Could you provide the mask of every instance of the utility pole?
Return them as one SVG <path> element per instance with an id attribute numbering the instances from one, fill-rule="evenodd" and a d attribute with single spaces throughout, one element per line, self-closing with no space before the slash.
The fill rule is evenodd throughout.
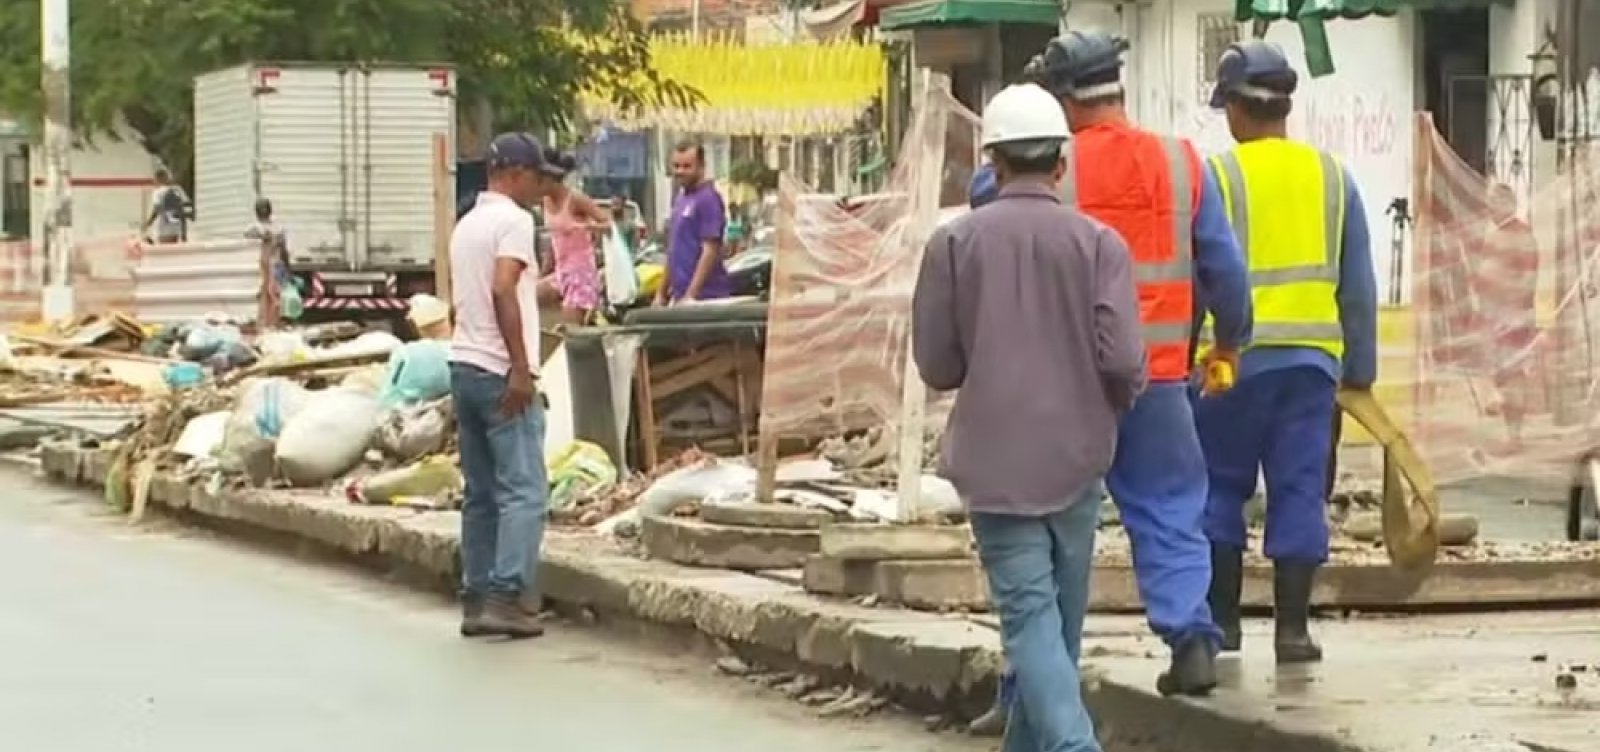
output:
<path id="1" fill-rule="evenodd" d="M 47 208 L 43 227 L 44 261 L 41 311 L 45 321 L 54 322 L 70 318 L 74 312 L 71 266 L 74 243 L 72 220 L 71 168 L 72 130 L 71 122 L 69 0 L 41 0 L 41 81 L 44 99 L 43 157 Z"/>

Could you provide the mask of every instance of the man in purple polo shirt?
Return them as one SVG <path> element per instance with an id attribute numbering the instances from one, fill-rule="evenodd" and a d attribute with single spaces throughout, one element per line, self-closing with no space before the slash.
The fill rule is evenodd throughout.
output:
<path id="1" fill-rule="evenodd" d="M 703 145 L 686 140 L 675 147 L 671 160 L 671 171 L 679 189 L 673 203 L 669 219 L 667 283 L 657 290 L 656 305 L 727 297 L 732 294 L 732 286 L 724 265 L 722 248 L 726 216 L 723 199 L 712 184 L 705 179 L 705 155 Z"/>

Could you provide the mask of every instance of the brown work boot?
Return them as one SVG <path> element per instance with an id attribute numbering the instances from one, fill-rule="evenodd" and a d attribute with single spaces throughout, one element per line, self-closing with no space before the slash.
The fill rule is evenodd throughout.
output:
<path id="1" fill-rule="evenodd" d="M 462 620 L 459 628 L 460 634 L 464 637 L 475 637 L 490 634 L 484 629 L 483 616 L 485 605 L 485 598 L 480 595 L 463 595 L 461 600 L 462 608 Z"/>
<path id="2" fill-rule="evenodd" d="M 487 635 L 503 636 L 515 639 L 535 638 L 544 635 L 544 628 L 536 620 L 535 616 L 522 609 L 515 597 L 495 595 L 488 598 L 484 604 L 482 611 L 475 620 L 469 619 L 463 622 L 463 634 L 467 634 L 470 625 L 474 636 Z"/>

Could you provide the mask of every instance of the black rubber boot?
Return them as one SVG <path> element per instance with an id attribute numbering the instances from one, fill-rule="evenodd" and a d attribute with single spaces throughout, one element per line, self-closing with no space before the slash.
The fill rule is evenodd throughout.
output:
<path id="1" fill-rule="evenodd" d="M 1157 680 L 1157 691 L 1164 696 L 1181 695 L 1199 697 L 1208 696 L 1217 684 L 1215 654 L 1209 640 L 1201 637 L 1188 640 L 1174 648 L 1171 665 L 1168 671 L 1161 674 Z"/>
<path id="2" fill-rule="evenodd" d="M 1240 649 L 1242 641 L 1240 606 L 1243 569 L 1243 550 L 1213 543 L 1211 549 L 1212 577 L 1208 598 L 1213 620 L 1222 632 L 1221 652 L 1235 652 Z"/>
<path id="3" fill-rule="evenodd" d="M 1309 631 L 1310 603 L 1317 564 L 1280 562 L 1275 564 L 1274 573 L 1275 640 L 1276 661 L 1280 664 L 1313 663 L 1323 659 L 1322 649 L 1314 642 Z"/>

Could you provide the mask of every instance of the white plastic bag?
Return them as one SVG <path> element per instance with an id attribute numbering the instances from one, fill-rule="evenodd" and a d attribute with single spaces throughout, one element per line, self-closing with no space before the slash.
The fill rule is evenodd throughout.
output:
<path id="1" fill-rule="evenodd" d="M 639 281 L 620 225 L 613 222 L 611 232 L 603 243 L 604 278 L 607 301 L 614 306 L 621 306 L 633 303 L 639 294 Z"/>
<path id="2" fill-rule="evenodd" d="M 447 440 L 451 423 L 453 407 L 449 398 L 433 402 L 385 409 L 380 418 L 374 445 L 387 456 L 404 463 L 441 450 Z"/>
<path id="3" fill-rule="evenodd" d="M 275 444 L 285 424 L 304 408 L 310 394 L 297 383 L 280 378 L 246 381 L 240 392 L 241 396 L 226 423 L 222 445 L 218 454 L 221 467 L 244 471 L 257 486 L 272 476 Z"/>
<path id="4" fill-rule="evenodd" d="M 710 460 L 706 462 L 675 470 L 660 477 L 641 495 L 637 506 L 641 514 L 647 516 L 663 516 L 672 514 L 678 507 L 692 502 L 725 500 L 754 494 L 757 471 L 747 465 L 727 460 Z"/>
<path id="5" fill-rule="evenodd" d="M 296 332 L 270 332 L 261 336 L 258 342 L 262 365 L 271 365 L 286 364 L 302 360 L 308 355 L 308 348 L 302 335 Z"/>
<path id="6" fill-rule="evenodd" d="M 372 396 L 342 388 L 311 393 L 304 408 L 286 424 L 277 442 L 275 456 L 280 474 L 294 486 L 316 486 L 344 475 L 360 463 L 374 436 L 379 412 L 378 401 Z"/>

